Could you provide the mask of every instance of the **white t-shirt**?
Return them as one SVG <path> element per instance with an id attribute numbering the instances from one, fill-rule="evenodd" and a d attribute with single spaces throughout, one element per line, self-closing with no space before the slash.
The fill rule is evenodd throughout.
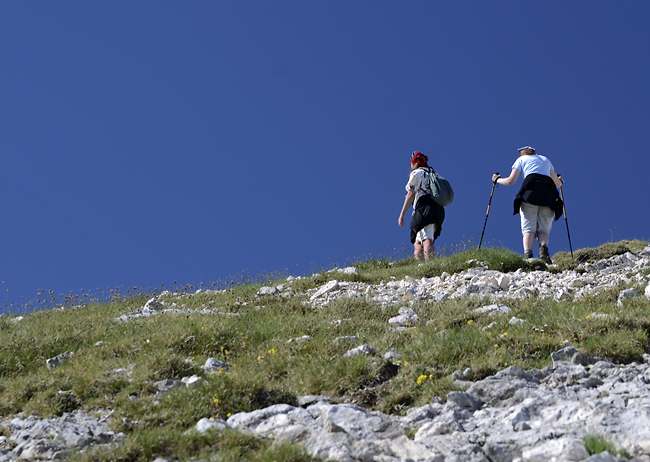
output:
<path id="1" fill-rule="evenodd" d="M 549 159 L 542 155 L 535 154 L 533 155 L 523 155 L 518 158 L 513 165 L 511 169 L 516 169 L 523 173 L 524 178 L 531 174 L 539 174 L 547 176 L 555 169 Z"/>
<path id="2" fill-rule="evenodd" d="M 420 168 L 415 169 L 410 174 L 409 180 L 405 188 L 407 192 L 414 191 L 416 192 L 416 196 L 413 205 L 413 210 L 416 207 L 418 199 L 424 195 L 431 194 L 431 190 L 429 184 L 429 173 L 428 169 Z"/>

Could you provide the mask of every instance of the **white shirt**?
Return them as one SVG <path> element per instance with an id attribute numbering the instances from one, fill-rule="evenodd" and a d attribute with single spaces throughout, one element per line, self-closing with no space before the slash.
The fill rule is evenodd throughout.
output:
<path id="1" fill-rule="evenodd" d="M 414 191 L 416 192 L 416 196 L 413 205 L 413 210 L 416 207 L 418 199 L 424 195 L 431 194 L 431 191 L 429 183 L 429 173 L 428 169 L 421 168 L 417 168 L 410 173 L 409 180 L 405 188 L 407 192 Z"/>
<path id="2" fill-rule="evenodd" d="M 517 170 L 523 173 L 524 178 L 531 174 L 537 174 L 549 176 L 551 172 L 555 170 L 549 159 L 542 155 L 536 154 L 534 155 L 523 155 L 518 158 L 513 165 L 512 168 Z"/>

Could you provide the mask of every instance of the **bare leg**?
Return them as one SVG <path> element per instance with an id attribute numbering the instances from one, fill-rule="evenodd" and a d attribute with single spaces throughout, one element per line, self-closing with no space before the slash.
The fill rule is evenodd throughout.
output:
<path id="1" fill-rule="evenodd" d="M 549 234 L 545 233 L 538 233 L 537 237 L 538 241 L 538 242 L 541 246 L 543 244 L 548 246 L 549 240 Z M 532 243 L 531 245 L 531 250 L 532 248 Z"/>
<path id="2" fill-rule="evenodd" d="M 523 244 L 524 252 L 528 252 L 528 251 L 532 252 L 534 244 L 535 238 L 535 233 L 531 232 L 527 232 L 523 234 Z"/>
<path id="3" fill-rule="evenodd" d="M 435 256 L 435 249 L 433 240 L 429 239 L 425 239 L 423 243 L 424 255 L 425 260 L 427 260 L 427 261 Z"/>
<path id="4" fill-rule="evenodd" d="M 417 260 L 423 260 L 424 258 L 424 248 L 422 243 L 418 241 L 417 240 L 414 244 L 414 258 Z"/>

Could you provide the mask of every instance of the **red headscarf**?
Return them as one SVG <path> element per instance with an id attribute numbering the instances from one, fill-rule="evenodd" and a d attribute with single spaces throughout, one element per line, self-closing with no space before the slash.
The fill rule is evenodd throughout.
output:
<path id="1" fill-rule="evenodd" d="M 416 162 L 422 167 L 428 167 L 428 157 L 422 153 L 417 151 L 414 151 L 411 156 L 411 163 L 416 163 Z"/>

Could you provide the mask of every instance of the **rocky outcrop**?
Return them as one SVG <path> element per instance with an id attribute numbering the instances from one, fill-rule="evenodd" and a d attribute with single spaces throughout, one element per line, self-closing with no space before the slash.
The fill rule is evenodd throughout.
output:
<path id="1" fill-rule="evenodd" d="M 649 278 L 643 271 L 650 269 L 650 247 L 638 254 L 628 253 L 600 261 L 596 263 L 582 265 L 574 271 L 552 272 L 539 270 L 527 272 L 520 269 L 510 274 L 488 269 L 483 262 L 471 262 L 477 266 L 452 275 L 445 273 L 437 277 L 415 279 L 406 275 L 405 279 L 373 284 L 339 281 L 331 281 L 322 287 L 308 291 L 311 303 L 317 307 L 343 297 L 352 298 L 365 298 L 372 302 L 385 306 L 391 306 L 405 302 L 413 303 L 418 300 L 430 300 L 439 301 L 467 296 L 473 296 L 487 298 L 496 302 L 507 299 L 534 297 L 569 301 L 596 294 L 608 289 L 635 284 L 647 286 Z M 632 289 L 628 289 L 619 299 L 620 303 L 640 295 Z M 650 289 L 645 289 L 645 296 L 650 298 Z"/>
<path id="2" fill-rule="evenodd" d="M 108 429 L 107 420 L 111 413 L 107 411 L 100 411 L 98 416 L 92 416 L 80 410 L 70 413 L 65 413 L 60 417 L 49 419 L 40 419 L 33 416 L 25 417 L 17 417 L 0 423 L 0 428 L 4 428 L 10 433 L 9 437 L 4 436 L 0 437 L 0 462 L 22 460 L 60 460 L 66 452 L 73 450 L 78 451 L 90 446 L 105 445 L 117 443 L 123 438 L 123 434 L 116 434 Z"/>
<path id="3" fill-rule="evenodd" d="M 426 406 L 411 408 L 405 416 L 391 416 L 352 405 L 321 401 L 301 407 L 282 404 L 251 412 L 235 414 L 226 421 L 203 419 L 196 424 L 196 432 L 219 431 L 227 428 L 236 429 L 267 438 L 303 444 L 311 454 L 330 460 L 349 462 L 357 461 L 470 462 L 605 461 L 630 460 L 606 454 L 589 456 L 582 439 L 587 435 L 605 435 L 616 447 L 624 449 L 637 461 L 650 461 L 650 366 L 648 362 L 621 366 L 602 359 L 586 366 L 559 358 L 575 358 L 577 351 L 569 346 L 556 354 L 553 365 L 543 369 L 526 371 L 517 366 L 512 366 L 484 380 L 463 383 L 468 387 L 466 392 L 449 392 L 446 401 L 435 399 Z"/>

